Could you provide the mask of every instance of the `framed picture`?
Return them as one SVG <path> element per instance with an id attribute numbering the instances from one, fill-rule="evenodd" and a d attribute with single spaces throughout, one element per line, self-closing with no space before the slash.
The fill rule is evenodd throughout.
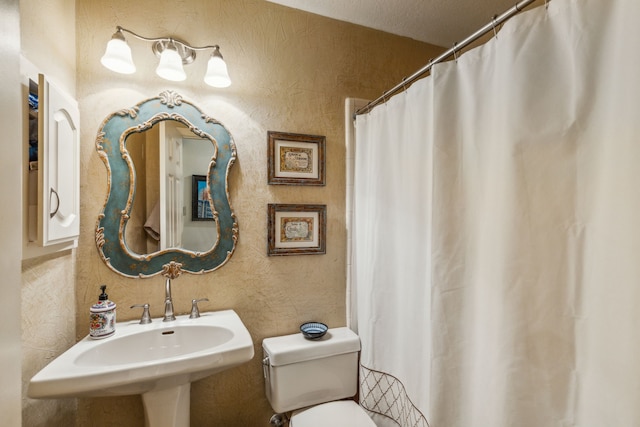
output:
<path id="1" fill-rule="evenodd" d="M 325 136 L 296 134 L 268 131 L 268 184 L 293 185 L 314 185 L 321 186 L 325 185 Z"/>
<path id="2" fill-rule="evenodd" d="M 192 208 L 191 217 L 192 221 L 212 221 L 214 220 L 209 197 L 209 193 L 206 181 L 206 176 L 202 175 L 192 175 Z"/>
<path id="3" fill-rule="evenodd" d="M 268 204 L 268 256 L 283 255 L 326 254 L 326 205 Z"/>

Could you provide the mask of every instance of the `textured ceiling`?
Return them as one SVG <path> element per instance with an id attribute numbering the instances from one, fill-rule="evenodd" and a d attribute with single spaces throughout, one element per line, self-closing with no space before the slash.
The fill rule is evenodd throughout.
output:
<path id="1" fill-rule="evenodd" d="M 516 0 L 266 0 L 271 2 L 352 23 L 403 36 L 444 47 L 450 47 L 491 21 L 492 17 L 500 14 L 516 4 Z"/>

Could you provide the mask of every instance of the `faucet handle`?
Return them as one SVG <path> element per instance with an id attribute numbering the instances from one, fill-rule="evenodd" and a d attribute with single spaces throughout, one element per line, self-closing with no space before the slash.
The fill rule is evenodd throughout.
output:
<path id="1" fill-rule="evenodd" d="M 209 302 L 208 298 L 203 298 L 199 299 L 193 299 L 192 302 L 191 314 L 190 314 L 189 318 L 192 319 L 200 317 L 200 315 L 198 307 L 198 302 L 205 301 Z"/>
<path id="2" fill-rule="evenodd" d="M 142 324 L 148 324 L 152 322 L 152 321 L 149 310 L 150 305 L 147 303 L 143 304 L 136 304 L 131 306 L 130 308 L 134 308 L 139 307 L 143 308 L 143 311 L 142 316 L 139 323 Z"/>

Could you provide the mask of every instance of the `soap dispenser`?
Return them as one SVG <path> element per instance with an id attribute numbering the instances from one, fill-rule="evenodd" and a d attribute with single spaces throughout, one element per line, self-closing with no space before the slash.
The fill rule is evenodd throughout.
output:
<path id="1" fill-rule="evenodd" d="M 106 285 L 101 285 L 100 289 L 103 292 L 99 295 L 97 303 L 92 305 L 90 309 L 90 330 L 89 334 L 92 339 L 100 339 L 108 337 L 115 333 L 116 313 L 116 304 L 108 299 L 108 295 L 106 293 Z"/>

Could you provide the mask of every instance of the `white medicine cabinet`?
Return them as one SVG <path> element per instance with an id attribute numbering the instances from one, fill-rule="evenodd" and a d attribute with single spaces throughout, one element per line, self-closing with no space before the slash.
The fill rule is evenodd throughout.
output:
<path id="1" fill-rule="evenodd" d="M 62 91 L 42 74 L 27 73 L 23 71 L 25 112 L 27 116 L 25 131 L 25 209 L 26 213 L 23 252 L 23 260 L 53 252 L 75 248 L 79 234 L 80 187 L 79 182 L 80 151 L 79 112 L 76 100 Z"/>

